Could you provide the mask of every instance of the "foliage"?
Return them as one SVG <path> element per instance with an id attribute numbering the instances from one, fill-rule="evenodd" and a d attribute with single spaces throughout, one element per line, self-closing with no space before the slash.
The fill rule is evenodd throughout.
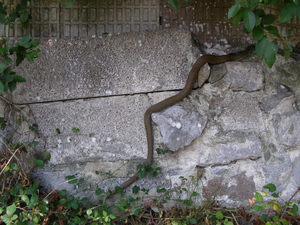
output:
<path id="1" fill-rule="evenodd" d="M 253 198 L 249 201 L 251 205 L 253 210 L 258 211 L 262 213 L 260 219 L 268 225 L 280 225 L 291 224 L 291 222 L 297 224 L 300 222 L 299 217 L 297 214 L 299 212 L 299 208 L 297 204 L 292 200 L 295 195 L 300 191 L 300 186 L 298 188 L 288 201 L 284 201 L 284 200 L 280 198 L 278 193 L 276 193 L 277 187 L 273 184 L 268 184 L 263 187 L 270 193 L 264 191 L 261 193 L 257 192 Z M 269 196 L 273 197 L 270 200 L 266 201 L 263 196 Z"/>
<path id="2" fill-rule="evenodd" d="M 35 48 L 38 46 L 39 42 L 32 40 L 30 34 L 26 34 L 20 38 L 19 42 L 13 45 L 5 38 L 1 39 L 0 42 L 0 93 L 7 91 L 14 91 L 17 83 L 25 82 L 24 78 L 16 74 L 14 70 L 16 65 L 17 67 L 26 58 L 29 62 L 33 62 L 34 58 L 36 58 L 39 51 L 41 51 Z M 33 17 L 27 12 L 27 8 L 30 3 L 30 0 L 21 0 L 21 1 L 9 14 L 8 7 L 4 5 L 0 1 L 0 23 L 12 28 L 13 28 L 17 19 L 24 29 L 28 28 L 30 19 Z"/>
<path id="3" fill-rule="evenodd" d="M 292 29 L 288 29 L 283 33 L 280 32 L 280 26 L 284 26 L 284 24 L 296 17 L 300 18 L 300 1 L 298 0 L 287 1 L 281 0 L 235 0 L 235 4 L 228 10 L 228 19 L 233 18 L 232 22 L 235 27 L 242 22 L 246 33 L 252 33 L 253 40 L 257 42 L 256 49 L 256 54 L 264 58 L 266 65 L 271 68 L 275 62 L 279 46 L 282 45 L 284 50 L 285 60 L 289 59 L 292 49 L 292 43 L 295 42 L 295 43 L 299 42 L 299 37 L 294 38 L 291 34 Z M 272 6 L 279 9 L 279 13 L 269 13 L 265 6 Z M 178 8 L 178 0 L 168 0 L 170 5 L 177 10 Z"/>
<path id="4" fill-rule="evenodd" d="M 151 165 L 147 162 L 143 162 L 145 163 L 139 164 L 137 166 L 138 175 L 139 179 L 145 178 L 147 174 L 153 175 L 151 176 L 156 177 L 161 170 L 161 168 L 155 168 L 155 169 L 151 167 Z"/>
<path id="5" fill-rule="evenodd" d="M 237 0 L 233 6 L 228 10 L 228 18 L 233 18 L 233 25 L 236 26 L 243 21 L 244 29 L 247 33 L 252 33 L 253 40 L 257 41 L 256 50 L 257 55 L 264 57 L 264 60 L 268 67 L 272 67 L 275 62 L 279 44 L 283 45 L 286 61 L 289 57 L 292 50 L 291 42 L 293 42 L 293 38 L 290 36 L 291 30 L 287 29 L 283 35 L 280 31 L 280 25 L 289 21 L 296 16 L 300 19 L 300 1 L 296 0 L 291 1 L 275 0 Z M 268 13 L 265 6 L 269 6 L 272 5 L 279 8 L 280 10 L 279 14 L 273 13 Z"/>

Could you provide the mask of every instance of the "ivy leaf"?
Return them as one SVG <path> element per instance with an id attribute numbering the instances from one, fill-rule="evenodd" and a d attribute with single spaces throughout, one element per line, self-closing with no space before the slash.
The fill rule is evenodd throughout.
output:
<path id="1" fill-rule="evenodd" d="M 236 13 L 240 10 L 241 6 L 241 5 L 242 4 L 238 3 L 234 5 L 229 9 L 228 14 L 228 19 L 229 19 L 236 15 Z"/>
<path id="2" fill-rule="evenodd" d="M 245 9 L 243 14 L 244 26 L 249 34 L 252 31 L 255 25 L 256 19 L 255 14 L 251 10 L 247 8 L 248 9 Z"/>
<path id="3" fill-rule="evenodd" d="M 276 186 L 274 184 L 270 183 L 271 184 L 268 184 L 262 187 L 266 189 L 267 189 L 271 192 L 275 192 L 276 190 Z"/>
<path id="4" fill-rule="evenodd" d="M 261 202 L 263 201 L 263 197 L 260 193 L 256 192 L 255 196 L 254 196 L 256 200 L 256 201 Z"/>
<path id="5" fill-rule="evenodd" d="M 294 2 L 288 2 L 290 3 L 286 3 L 283 7 L 280 13 L 280 17 L 279 22 L 282 23 L 289 21 L 290 19 L 297 15 L 297 11 L 298 12 L 298 16 L 299 16 L 298 7 Z"/>
<path id="6" fill-rule="evenodd" d="M 278 50 L 278 46 L 274 42 L 270 42 L 266 47 L 264 57 L 265 62 L 269 68 L 271 68 L 275 62 L 276 60 L 276 55 Z"/>

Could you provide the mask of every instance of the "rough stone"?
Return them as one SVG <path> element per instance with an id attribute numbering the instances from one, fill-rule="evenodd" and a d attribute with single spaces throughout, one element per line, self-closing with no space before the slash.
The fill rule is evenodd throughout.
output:
<path id="1" fill-rule="evenodd" d="M 283 98 L 287 97 L 292 95 L 292 93 L 286 86 L 282 85 L 278 85 L 276 88 L 276 94 L 271 94 L 271 96 L 268 96 L 263 98 L 261 104 L 260 102 L 260 106 L 265 112 L 270 111 L 275 108 L 277 107 L 277 106 Z"/>
<path id="2" fill-rule="evenodd" d="M 236 162 L 238 160 L 252 159 L 253 160 L 262 157 L 262 144 L 259 138 L 252 134 L 249 135 L 237 132 L 239 133 L 233 133 L 227 136 L 221 138 L 223 143 L 218 143 L 220 140 L 220 138 L 216 137 L 211 142 L 209 147 L 207 147 L 211 150 L 207 153 L 203 153 L 201 161 L 198 165 L 201 167 L 213 166 L 224 165 Z"/>
<path id="3" fill-rule="evenodd" d="M 221 178 L 217 178 L 210 180 L 206 186 L 203 186 L 203 192 L 205 197 L 209 199 L 213 197 L 217 200 L 222 196 L 222 201 L 231 200 L 239 200 L 242 198 L 246 200 L 252 198 L 255 191 L 255 184 L 253 178 L 254 177 L 247 177 L 246 175 L 246 171 L 241 173 L 233 176 L 229 179 L 225 181 Z"/>
<path id="4" fill-rule="evenodd" d="M 223 101 L 219 102 L 221 104 L 216 106 L 221 108 L 221 115 L 214 119 L 218 122 L 222 122 L 222 126 L 225 131 L 234 130 L 264 130 L 263 116 L 257 100 L 257 93 L 237 92 L 231 92 L 229 91 L 226 95 Z"/>
<path id="5" fill-rule="evenodd" d="M 159 113 L 154 113 L 152 116 L 153 121 L 158 125 L 160 131 L 163 138 L 163 142 L 167 147 L 169 149 L 174 151 L 178 149 L 188 145 L 196 138 L 200 136 L 202 132 L 205 127 L 207 120 L 207 116 L 202 116 L 196 111 L 188 112 L 179 106 L 174 106 L 169 108 L 163 112 Z"/>
<path id="6" fill-rule="evenodd" d="M 300 156 L 295 158 L 293 163 L 292 166 L 292 173 L 295 180 L 296 185 L 299 187 L 300 187 L 300 178 L 299 174 L 300 168 Z"/>
<path id="7" fill-rule="evenodd" d="M 230 83 L 229 87 L 234 91 L 248 91 L 248 92 L 260 90 L 264 87 L 263 86 L 264 77 L 261 64 L 256 62 L 227 62 L 225 63 L 228 72 L 227 77 L 229 80 L 228 82 Z"/>
<path id="8" fill-rule="evenodd" d="M 275 132 L 276 138 L 279 144 L 285 149 L 292 149 L 300 145 L 300 135 L 299 137 L 300 129 L 299 123 L 300 119 L 300 114 L 299 110 L 294 112 L 283 114 L 275 114 L 273 117 L 273 121 L 275 129 Z"/>

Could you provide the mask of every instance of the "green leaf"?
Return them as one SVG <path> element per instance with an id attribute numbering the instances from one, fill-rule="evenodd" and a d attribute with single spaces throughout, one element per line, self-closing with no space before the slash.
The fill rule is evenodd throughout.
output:
<path id="1" fill-rule="evenodd" d="M 74 208 L 72 209 L 77 210 L 79 206 L 80 205 L 76 202 L 78 201 L 72 201 L 70 204 L 71 208 Z"/>
<path id="2" fill-rule="evenodd" d="M 229 19 L 236 15 L 239 10 L 240 10 L 241 6 L 241 4 L 239 3 L 234 5 L 228 10 L 228 19 Z"/>
<path id="3" fill-rule="evenodd" d="M 30 202 L 30 201 L 28 196 L 26 195 L 22 195 L 21 198 L 22 202 L 23 200 L 28 206 Z"/>
<path id="4" fill-rule="evenodd" d="M 285 48 L 284 52 L 284 56 L 286 61 L 290 58 L 291 52 L 290 50 L 286 50 Z"/>
<path id="5" fill-rule="evenodd" d="M 253 9 L 258 6 L 258 4 L 261 2 L 258 0 L 251 0 L 249 1 L 250 5 L 250 8 Z"/>
<path id="6" fill-rule="evenodd" d="M 104 190 L 100 189 L 97 189 L 95 192 L 96 195 L 98 196 L 104 193 Z"/>
<path id="7" fill-rule="evenodd" d="M 273 26 L 269 26 L 265 27 L 265 29 L 266 30 L 271 34 L 275 36 L 280 38 L 280 35 L 277 27 Z"/>
<path id="8" fill-rule="evenodd" d="M 254 196 L 257 202 L 262 202 L 263 201 L 263 197 L 260 193 L 256 192 L 255 196 Z"/>
<path id="9" fill-rule="evenodd" d="M 224 217 L 222 212 L 221 211 L 217 211 L 215 215 L 217 219 L 223 219 L 223 217 Z"/>
<path id="10" fill-rule="evenodd" d="M 29 16 L 27 11 L 25 11 L 21 14 L 20 19 L 20 20 L 23 24 L 24 23 L 28 20 Z"/>
<path id="11" fill-rule="evenodd" d="M 8 87 L 11 93 L 12 92 L 16 89 L 16 83 L 13 81 L 8 83 Z"/>
<path id="12" fill-rule="evenodd" d="M 292 206 L 292 211 L 293 213 L 297 213 L 299 210 L 298 206 L 295 204 Z"/>
<path id="13" fill-rule="evenodd" d="M 1 24 L 5 24 L 6 20 L 6 18 L 4 14 L 0 13 L 0 22 Z"/>
<path id="14" fill-rule="evenodd" d="M 69 8 L 70 8 L 75 0 L 67 0 L 66 3 L 66 7 Z"/>
<path id="15" fill-rule="evenodd" d="M 268 220 L 268 218 L 266 214 L 262 214 L 260 218 L 263 222 L 267 222 Z"/>
<path id="16" fill-rule="evenodd" d="M 273 24 L 275 22 L 276 18 L 276 16 L 272 14 L 266 14 L 266 15 L 262 17 L 261 22 L 262 24 L 266 25 Z"/>
<path id="17" fill-rule="evenodd" d="M 243 17 L 245 10 L 242 10 L 238 12 L 234 18 L 232 24 L 233 22 L 233 26 L 236 27 L 238 24 L 243 18 Z"/>
<path id="18" fill-rule="evenodd" d="M 86 212 L 89 217 L 92 213 L 93 212 L 92 209 L 88 209 Z"/>
<path id="19" fill-rule="evenodd" d="M 38 167 L 43 167 L 44 166 L 44 162 L 41 160 L 38 159 L 34 161 L 35 165 Z"/>
<path id="20" fill-rule="evenodd" d="M 119 194 L 123 192 L 123 189 L 121 187 L 117 186 L 115 187 L 115 191 L 118 195 Z"/>
<path id="21" fill-rule="evenodd" d="M 253 12 L 260 17 L 262 17 L 266 14 L 265 13 L 263 9 L 258 9 Z"/>
<path id="22" fill-rule="evenodd" d="M 0 80 L 3 82 L 9 82 L 13 81 L 13 77 L 9 74 L 4 74 L 4 75 L 0 77 Z"/>
<path id="23" fill-rule="evenodd" d="M 5 88 L 4 84 L 0 81 L 0 93 L 4 92 Z"/>
<path id="24" fill-rule="evenodd" d="M 78 128 L 77 128 L 73 127 L 72 130 L 73 133 L 77 133 L 81 130 Z"/>
<path id="25" fill-rule="evenodd" d="M 133 194 L 137 194 L 140 190 L 140 188 L 139 187 L 135 185 L 132 189 Z"/>
<path id="26" fill-rule="evenodd" d="M 253 40 L 257 41 L 261 40 L 264 36 L 264 31 L 259 27 L 255 27 L 252 32 L 252 36 Z"/>
<path id="27" fill-rule="evenodd" d="M 31 63 L 34 62 L 33 58 L 31 54 L 26 54 L 26 57 L 27 61 Z"/>
<path id="28" fill-rule="evenodd" d="M 261 211 L 262 208 L 260 206 L 256 205 L 255 205 L 250 208 L 256 211 Z"/>
<path id="29" fill-rule="evenodd" d="M 256 14 L 254 14 L 256 19 L 255 20 L 255 27 L 259 26 L 261 23 L 260 17 Z"/>
<path id="30" fill-rule="evenodd" d="M 26 79 L 21 76 L 17 75 L 14 75 L 13 78 L 14 81 L 17 82 L 26 82 Z"/>
<path id="31" fill-rule="evenodd" d="M 8 216 L 12 216 L 16 211 L 16 205 L 14 204 L 11 205 L 6 208 L 6 213 Z"/>
<path id="32" fill-rule="evenodd" d="M 178 10 L 178 0 L 168 0 L 168 2 L 174 9 Z"/>
<path id="33" fill-rule="evenodd" d="M 6 57 L 4 58 L 6 63 L 10 64 L 14 62 L 13 61 L 10 57 Z"/>
<path id="34" fill-rule="evenodd" d="M 276 190 L 276 186 L 274 184 L 270 183 L 271 184 L 268 184 L 262 187 L 270 191 L 271 192 L 275 192 Z"/>
<path id="35" fill-rule="evenodd" d="M 31 37 L 29 33 L 27 34 L 25 34 L 20 40 L 20 45 L 26 48 L 28 48 L 32 45 L 31 44 L 29 41 L 31 40 Z"/>
<path id="36" fill-rule="evenodd" d="M 265 35 L 255 46 L 255 50 L 257 55 L 260 56 L 264 56 L 267 44 L 269 43 L 268 39 Z"/>
<path id="37" fill-rule="evenodd" d="M 64 188 L 63 190 L 60 190 L 59 193 L 60 196 L 66 196 L 67 192 Z"/>
<path id="38" fill-rule="evenodd" d="M 252 31 L 255 25 L 256 21 L 256 17 L 254 13 L 249 9 L 245 9 L 245 11 L 243 15 L 244 25 L 244 26 L 249 34 Z"/>
<path id="39" fill-rule="evenodd" d="M 293 2 L 288 2 L 290 3 L 286 3 L 283 7 L 280 13 L 279 22 L 282 23 L 289 21 L 290 19 L 297 15 L 298 11 L 298 9 L 297 5 Z"/>
<path id="40" fill-rule="evenodd" d="M 265 55 L 264 53 L 264 58 L 266 65 L 270 68 L 272 67 L 276 60 L 276 56 L 278 49 L 278 48 L 277 44 L 276 44 L 272 42 L 271 42 L 266 46 Z M 276 186 L 275 189 L 276 191 Z"/>
<path id="41" fill-rule="evenodd" d="M 104 217 L 107 217 L 108 213 L 105 211 L 103 211 L 102 214 Z"/>

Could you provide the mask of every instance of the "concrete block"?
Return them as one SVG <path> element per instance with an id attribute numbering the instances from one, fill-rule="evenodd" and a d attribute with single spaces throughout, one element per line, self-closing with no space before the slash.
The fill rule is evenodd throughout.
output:
<path id="1" fill-rule="evenodd" d="M 115 95 L 143 93 L 156 91 L 180 89 L 183 87 L 192 64 L 196 59 L 195 54 L 200 52 L 193 46 L 190 32 L 182 30 L 168 30 L 162 31 L 135 33 L 126 33 L 117 35 L 92 38 L 67 39 L 51 40 L 53 44 L 44 44 L 40 45 L 41 52 L 34 63 L 23 62 L 18 68 L 17 72 L 26 78 L 27 82 L 23 84 L 19 85 L 13 96 L 14 103 L 26 103 L 52 101 Z"/>

